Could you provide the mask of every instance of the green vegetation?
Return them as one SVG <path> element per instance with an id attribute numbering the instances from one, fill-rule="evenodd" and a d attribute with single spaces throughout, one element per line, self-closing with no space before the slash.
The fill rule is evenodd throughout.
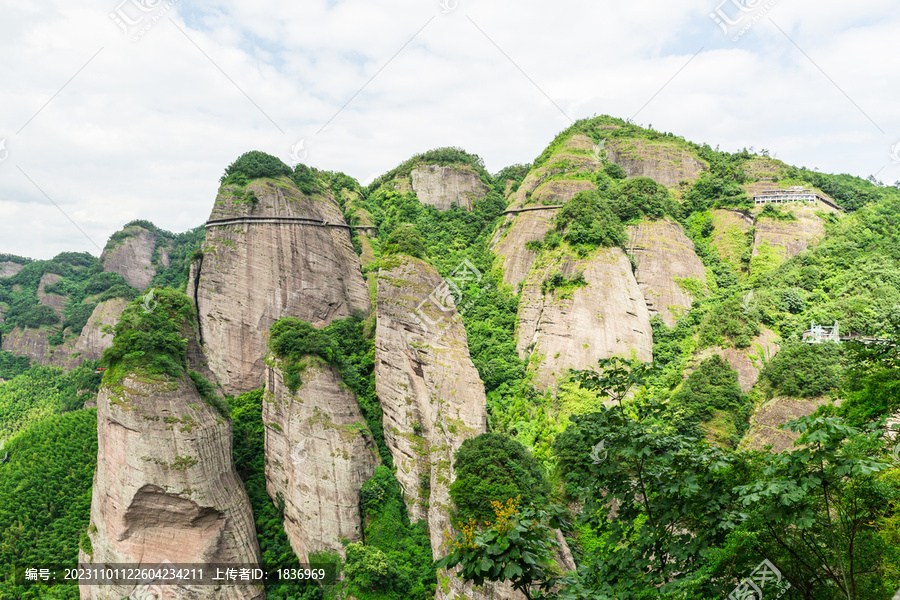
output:
<path id="1" fill-rule="evenodd" d="M 424 242 L 421 235 L 415 227 L 400 227 L 392 232 L 387 238 L 382 246 L 382 255 L 387 256 L 393 254 L 400 254 L 422 259 L 425 257 L 426 250 Z"/>
<path id="2" fill-rule="evenodd" d="M 766 363 L 760 378 L 770 386 L 767 392 L 768 397 L 773 397 L 776 393 L 798 398 L 813 398 L 837 389 L 841 384 L 843 372 L 842 358 L 844 353 L 841 345 L 834 343 L 810 344 L 799 342 L 792 342 L 783 346 L 771 361 Z"/>
<path id="3" fill-rule="evenodd" d="M 624 245 L 627 240 L 624 226 L 611 207 L 611 203 L 596 192 L 579 192 L 560 209 L 556 217 L 555 230 L 581 254 L 585 255 L 595 248 Z M 549 242 L 545 237 L 545 243 Z"/>
<path id="4" fill-rule="evenodd" d="M 223 185 L 231 184 L 244 185 L 253 179 L 264 178 L 275 178 L 292 175 L 292 169 L 276 157 L 260 151 L 250 151 L 243 154 L 226 168 L 224 173 L 220 180 Z"/>
<path id="5" fill-rule="evenodd" d="M 142 301 L 135 300 L 124 310 L 119 322 L 115 327 L 115 335 L 112 346 L 104 352 L 103 362 L 109 365 L 108 378 L 112 381 L 134 371 L 140 371 L 147 374 L 177 378 L 187 371 L 186 355 L 189 335 L 193 334 L 195 319 L 193 306 L 185 295 L 169 288 L 152 289 L 152 300 L 147 300 L 147 306 L 157 303 L 154 309 L 148 311 Z"/>
<path id="6" fill-rule="evenodd" d="M 232 398 L 233 440 L 234 464 L 247 492 L 253 512 L 262 561 L 270 571 L 280 568 L 300 568 L 299 560 L 293 552 L 284 529 L 283 500 L 276 506 L 266 492 L 264 443 L 265 437 L 262 417 L 263 389 L 258 389 Z M 298 582 L 284 583 L 273 577 L 265 581 L 266 598 L 270 600 L 323 600 L 322 590 L 317 585 Z"/>
<path id="7" fill-rule="evenodd" d="M 739 424 L 737 437 L 731 441 L 734 446 L 747 427 L 751 406 L 743 396 L 738 383 L 737 374 L 726 361 L 718 355 L 714 355 L 702 361 L 671 399 L 674 426 L 679 433 L 699 437 L 703 434 L 698 424 L 712 419 L 716 411 L 723 411 L 731 413 L 735 422 Z"/>
<path id="8" fill-rule="evenodd" d="M 451 166 L 457 165 L 470 167 L 478 174 L 486 185 L 492 185 L 493 181 L 490 175 L 485 169 L 483 161 L 480 157 L 455 147 L 445 147 L 431 150 L 414 156 L 395 168 L 374 180 L 369 186 L 369 192 L 373 191 L 383 184 L 399 178 L 409 177 L 412 170 L 421 165 L 428 165 Z M 512 179 L 517 179 L 513 175 Z"/>
<path id="9" fill-rule="evenodd" d="M 8 452 L 8 460 L 0 463 L 0 529 L 3 533 L 0 550 L 0 597 L 22 599 L 52 598 L 74 600 L 78 598 L 78 586 L 62 585 L 51 588 L 14 581 L 10 569 L 53 565 L 59 568 L 76 568 L 78 561 L 79 542 L 87 528 L 90 515 L 91 489 L 97 453 L 96 411 L 92 409 L 51 416 L 30 425 L 6 443 L 0 456 Z"/>
<path id="10" fill-rule="evenodd" d="M 539 506 L 546 502 L 550 489 L 544 474 L 530 452 L 520 443 L 503 434 L 486 433 L 473 438 L 465 440 L 455 454 L 453 466 L 457 479 L 450 487 L 450 495 L 456 507 L 456 518 L 458 523 L 464 524 L 471 520 L 484 523 L 494 516 L 491 506 L 492 502 L 507 503 L 510 499 L 523 498 L 525 503 Z"/>
<path id="11" fill-rule="evenodd" d="M 31 366 L 31 360 L 27 357 L 21 356 L 16 356 L 8 351 L 0 351 L 0 379 L 11 379 L 27 371 Z"/>
<path id="12" fill-rule="evenodd" d="M 99 388 L 101 376 L 94 373 L 94 362 L 88 362 L 68 373 L 57 367 L 35 366 L 27 369 L 0 385 L 0 440 L 6 439 L 50 416 L 82 408 L 85 402 L 94 396 Z M 21 362 L 16 361 L 17 366 L 21 367 Z"/>
<path id="13" fill-rule="evenodd" d="M 382 461 L 391 466 L 392 458 L 384 440 L 382 411 L 375 394 L 374 369 L 374 351 L 373 328 L 358 314 L 353 317 L 334 321 L 323 329 L 317 329 L 307 322 L 291 317 L 280 319 L 270 329 L 269 348 L 282 362 L 281 366 L 287 386 L 292 391 L 296 391 L 303 383 L 302 376 L 311 355 L 337 367 L 343 381 L 356 396 L 360 408 L 378 448 Z"/>
<path id="14" fill-rule="evenodd" d="M 431 558 L 431 550 L 426 523 L 422 521 L 413 524 L 409 522 L 399 483 L 389 468 L 382 465 L 377 467 L 373 477 L 363 484 L 361 492 L 362 513 L 366 524 L 364 535 L 365 543 L 352 543 L 347 546 L 344 572 L 347 577 L 347 591 L 360 600 L 429 600 L 434 597 L 436 582 L 435 568 Z"/>

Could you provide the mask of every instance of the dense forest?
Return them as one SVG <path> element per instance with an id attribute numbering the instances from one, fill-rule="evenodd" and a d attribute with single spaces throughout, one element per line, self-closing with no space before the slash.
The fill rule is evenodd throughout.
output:
<path id="1" fill-rule="evenodd" d="M 756 598 L 745 582 L 764 565 L 777 567 L 779 588 L 767 587 L 763 598 L 889 600 L 900 586 L 900 442 L 887 423 L 900 412 L 900 190 L 874 181 L 792 167 L 745 149 L 733 154 L 607 116 L 579 121 L 559 135 L 533 162 L 488 174 L 480 157 L 453 147 L 418 154 L 365 187 L 345 174 L 286 164 L 262 152 L 248 152 L 226 168 L 221 185 L 244 186 L 258 179 L 287 179 L 304 194 L 333 197 L 349 224 L 372 223 L 372 236 L 353 231 L 353 248 L 373 250 L 361 269 L 370 278 L 402 255 L 424 260 L 446 278 L 465 260 L 479 271 L 480 280 L 460 289 L 455 304 L 463 320 L 471 358 L 487 392 L 488 432 L 463 442 L 453 460 L 451 552 L 433 561 L 425 522 L 411 520 L 383 432 L 383 416 L 375 386 L 375 315 L 360 314 L 319 327 L 289 316 L 271 326 L 267 350 L 281 363 L 287 385 L 296 390 L 311 359 L 332 365 L 356 398 L 382 462 L 360 492 L 364 534 L 341 555 L 321 552 L 310 561 L 336 563 L 343 575 L 335 586 L 267 584 L 266 598 L 424 600 L 434 597 L 440 568 L 453 568 L 474 584 L 506 581 L 531 600 Z M 108 247 L 122 243 L 136 224 L 157 236 L 157 246 L 169 248 L 166 268 L 154 250 L 156 300 L 175 311 L 140 312 L 141 292 L 88 254 L 64 253 L 47 262 L 2 255 L 22 268 L 0 282 L 1 333 L 44 328 L 56 346 L 79 335 L 98 304 L 113 297 L 131 301 L 103 358 L 66 371 L 5 352 L 0 354 L 0 547 L 0 598 L 77 598 L 75 586 L 24 585 L 20 567 L 35 565 L 74 566 L 88 526 L 91 481 L 97 450 L 95 411 L 83 405 L 134 364 L 172 378 L 186 371 L 187 337 L 173 315 L 195 319 L 187 272 L 203 241 L 202 228 L 178 235 L 135 221 L 111 238 Z M 587 181 L 591 186 L 563 202 L 546 234 L 526 243 L 540 265 L 591 259 L 614 247 L 634 260 L 628 227 L 664 219 L 678 224 L 692 243 L 707 277 L 678 282 L 694 300 L 673 325 L 652 317 L 652 363 L 632 355 L 603 358 L 594 367 L 562 373 L 556 386 L 543 387 L 534 380 L 541 356 L 517 350 L 517 326 L 523 289 L 507 285 L 491 246 L 517 190 L 541 167 L 546 180 Z M 283 529 L 283 509 L 265 491 L 263 389 L 219 400 L 204 377 L 191 372 L 195 385 L 233 422 L 234 462 L 249 496 L 263 561 L 271 568 L 299 565 Z M 722 234 L 719 210 L 749 215 L 755 210 L 749 188 L 760 181 L 783 187 L 802 185 L 826 196 L 843 210 L 819 215 L 825 233 L 818 242 L 788 258 L 754 250 L 754 229 Z M 604 144 L 636 142 L 684 151 L 704 167 L 696 180 L 667 187 L 648 177 L 627 176 L 621 166 L 603 158 Z M 442 212 L 421 202 L 405 182 L 417 165 L 442 165 L 473 172 L 486 190 L 470 210 L 458 205 Z M 780 451 L 753 442 L 754 419 L 762 408 L 784 399 L 815 403 L 807 413 L 779 424 L 792 443 Z M 550 269 L 538 286 L 542 296 L 561 303 L 587 284 L 583 273 Z M 839 322 L 842 330 L 867 340 L 807 344 L 802 336 L 811 323 Z M 587 171 L 562 155 L 574 135 L 589 138 L 603 166 Z M 759 366 L 758 381 L 746 388 L 720 348 L 748 354 Z M 754 224 L 797 221 L 791 208 L 767 206 L 753 214 Z M 58 276 L 41 291 L 65 297 L 62 316 L 40 300 L 38 288 L 47 273 Z M 559 566 L 560 530 L 578 568 L 567 572 Z M 755 354 L 765 331 L 780 340 L 777 354 Z M 541 205 L 529 191 L 523 206 Z"/>

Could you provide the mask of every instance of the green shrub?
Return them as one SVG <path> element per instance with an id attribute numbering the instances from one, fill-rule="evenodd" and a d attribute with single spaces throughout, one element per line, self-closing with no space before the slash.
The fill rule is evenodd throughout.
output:
<path id="1" fill-rule="evenodd" d="M 678 215 L 679 211 L 677 203 L 671 197 L 667 189 L 653 180 L 645 177 L 637 177 L 623 182 L 615 193 L 614 199 L 611 204 L 616 215 L 624 222 L 633 221 L 644 215 L 654 218 L 661 218 L 667 214 Z"/>
<path id="2" fill-rule="evenodd" d="M 458 522 L 467 522 L 470 518 L 480 522 L 490 521 L 494 514 L 490 502 L 495 501 L 504 503 L 511 498 L 521 496 L 522 502 L 539 505 L 546 500 L 550 490 L 545 476 L 531 453 L 519 442 L 505 435 L 494 433 L 485 433 L 474 438 L 466 439 L 455 453 L 453 466 L 457 479 L 450 487 L 450 495 L 456 507 L 456 518 Z"/>
<path id="3" fill-rule="evenodd" d="M 556 216 L 555 229 L 574 247 L 585 253 L 599 246 L 606 247 L 624 245 L 627 240 L 624 226 L 619 218 L 612 210 L 608 201 L 595 192 L 589 191 L 582 191 L 565 203 Z"/>
<path id="4" fill-rule="evenodd" d="M 57 314 L 51 307 L 43 305 L 34 305 L 29 308 L 16 319 L 16 324 L 22 327 L 36 329 L 41 327 L 58 325 L 60 322 L 60 318 Z"/>
<path id="5" fill-rule="evenodd" d="M 392 232 L 387 238 L 382 248 L 382 255 L 402 254 L 421 259 L 426 258 L 426 247 L 421 235 L 415 227 L 399 227 Z"/>
<path id="6" fill-rule="evenodd" d="M 678 392 L 672 396 L 671 404 L 680 412 L 677 422 L 680 434 L 699 434 L 698 423 L 713 418 L 713 410 L 719 410 L 737 412 L 744 416 L 742 411 L 744 404 L 737 377 L 737 373 L 720 355 L 713 355 L 705 360 L 691 373 Z"/>
<path id="7" fill-rule="evenodd" d="M 193 335 L 195 316 L 193 307 L 187 296 L 170 288 L 154 289 L 143 297 L 132 302 L 124 311 L 115 329 L 115 336 L 111 347 L 104 352 L 103 360 L 120 375 L 139 370 L 152 374 L 176 378 L 185 373 L 187 367 L 186 358 L 188 336 Z"/>
<path id="8" fill-rule="evenodd" d="M 293 172 L 289 166 L 276 157 L 260 151 L 250 151 L 242 155 L 230 165 L 226 169 L 220 180 L 222 184 L 233 184 L 244 185 L 252 180 L 262 178 L 276 178 L 282 176 L 291 176 Z"/>
<path id="9" fill-rule="evenodd" d="M 842 362 L 843 350 L 840 344 L 832 343 L 810 344 L 799 342 L 790 342 L 783 345 L 777 354 L 766 364 L 761 373 L 761 378 L 771 386 L 768 394 L 771 398 L 776 391 L 788 396 L 799 398 L 808 398 L 821 395 L 840 386 L 843 371 Z"/>
<path id="10" fill-rule="evenodd" d="M 610 161 L 605 161 L 603 169 L 606 175 L 615 180 L 619 180 L 626 179 L 627 175 L 623 169 L 618 165 Z"/>

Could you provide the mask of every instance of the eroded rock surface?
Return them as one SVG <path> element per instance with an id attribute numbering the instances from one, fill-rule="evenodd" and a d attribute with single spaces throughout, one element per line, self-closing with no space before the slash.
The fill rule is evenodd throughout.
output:
<path id="1" fill-rule="evenodd" d="M 793 216 L 795 220 L 779 219 L 763 216 L 757 216 L 754 226 L 754 242 L 751 261 L 751 275 L 760 274 L 777 268 L 780 264 L 810 247 L 817 245 L 825 236 L 825 220 L 820 216 L 824 213 L 840 213 L 824 203 L 818 202 L 814 204 L 781 205 L 780 211 Z"/>
<path id="2" fill-rule="evenodd" d="M 90 526 L 88 530 L 92 553 L 82 550 L 78 560 L 85 563 L 140 563 L 151 568 L 163 563 L 258 563 L 260 556 L 250 503 L 232 464 L 232 424 L 202 399 L 186 374 L 175 380 L 152 381 L 145 375 L 132 373 L 119 382 L 104 382 L 97 399 L 98 459 L 93 483 Z M 255 586 L 197 586 L 187 586 L 180 598 L 244 600 L 264 598 L 262 589 Z M 80 586 L 81 599 L 119 600 L 134 592 L 136 584 L 125 586 Z"/>
<path id="3" fill-rule="evenodd" d="M 718 346 L 705 349 L 698 354 L 698 362 L 712 354 L 718 354 L 729 363 L 731 367 L 737 371 L 739 385 L 743 393 L 747 393 L 757 382 L 764 364 L 776 354 L 780 348 L 778 335 L 766 327 L 762 327 L 760 334 L 753 338 L 749 347 L 741 349 L 730 347 L 725 348 Z"/>
<path id="4" fill-rule="evenodd" d="M 412 170 L 410 175 L 412 187 L 421 203 L 432 206 L 442 211 L 447 210 L 455 205 L 470 211 L 478 201 L 486 195 L 489 190 L 487 185 L 482 182 L 478 173 L 469 166 L 456 165 L 452 166 L 424 165 Z"/>
<path id="5" fill-rule="evenodd" d="M 114 272 L 119 274 L 131 285 L 139 290 L 143 290 L 148 287 L 156 272 L 152 259 L 159 235 L 138 225 L 133 225 L 121 230 L 128 236 L 117 242 L 110 241 L 102 253 L 100 259 L 104 272 Z"/>
<path id="6" fill-rule="evenodd" d="M 113 333 L 107 329 L 117 324 L 123 311 L 128 305 L 129 301 L 123 298 L 114 298 L 99 303 L 95 308 L 83 329 L 75 345 L 75 350 L 79 355 L 80 360 L 97 360 L 101 358 L 104 351 L 112 345 Z"/>
<path id="7" fill-rule="evenodd" d="M 62 317 L 66 301 L 66 297 L 58 294 L 45 292 L 46 288 L 58 282 L 62 278 L 58 274 L 50 273 L 45 273 L 41 278 L 38 286 L 37 293 L 39 304 L 51 307 L 58 316 Z"/>
<path id="8" fill-rule="evenodd" d="M 673 326 L 678 319 L 689 310 L 697 292 L 706 293 L 706 277 L 704 265 L 696 253 L 693 242 L 687 238 L 680 224 L 668 218 L 653 220 L 644 218 L 639 224 L 628 227 L 629 249 L 636 262 L 636 280 L 644 296 L 651 317 L 658 314 L 669 327 Z"/>
<path id="9" fill-rule="evenodd" d="M 20 271 L 25 265 L 15 262 L 9 261 L 0 261 L 0 278 L 6 277 L 10 277 L 14 275 Z"/>
<path id="10" fill-rule="evenodd" d="M 766 446 L 771 445 L 771 451 L 777 453 L 791 449 L 795 440 L 799 437 L 799 433 L 783 429 L 780 426 L 791 420 L 801 417 L 810 415 L 830 400 L 826 398 L 800 399 L 788 397 L 778 396 L 766 401 L 754 411 L 750 418 L 750 425 L 746 434 L 739 445 L 741 450 L 763 450 Z"/>
<path id="11" fill-rule="evenodd" d="M 486 403 L 483 385 L 469 355 L 466 331 L 451 299 L 447 305 L 437 305 L 427 297 L 444 282 L 433 267 L 418 259 L 398 256 L 383 264 L 377 280 L 376 391 L 383 410 L 385 439 L 395 461 L 397 473 L 411 520 L 427 519 L 434 558 L 447 554 L 445 531 L 451 533 L 449 487 L 453 480 L 452 457 L 463 441 L 486 431 Z M 463 594 L 470 598 L 487 598 L 448 573 L 440 572 L 437 599 Z"/>
<path id="12" fill-rule="evenodd" d="M 282 498 L 285 504 L 284 517 L 285 530 L 295 554 L 306 563 L 310 552 L 327 550 L 344 554 L 342 540 L 359 541 L 362 530 L 360 516 L 360 490 L 363 483 L 371 477 L 380 461 L 372 436 L 358 406 L 356 396 L 344 385 L 338 371 L 314 357 L 307 357 L 308 365 L 302 375 L 303 384 L 293 393 L 285 384 L 282 371 L 275 363 L 267 369 L 263 413 L 265 433 L 267 491 L 273 499 Z"/>
<path id="13" fill-rule="evenodd" d="M 620 248 L 600 248 L 587 258 L 544 256 L 533 268 L 524 284 L 520 301 L 517 334 L 517 349 L 521 358 L 531 353 L 531 368 L 535 370 L 534 382 L 544 388 L 555 386 L 558 378 L 571 369 L 586 369 L 596 366 L 598 359 L 616 356 L 629 357 L 633 354 L 642 361 L 652 361 L 652 332 L 649 312 L 643 295 L 632 272 L 630 261 Z M 543 281 L 559 271 L 569 279 L 582 272 L 587 285 L 545 293 L 541 290 Z"/>
<path id="14" fill-rule="evenodd" d="M 706 168 L 704 163 L 673 142 L 662 142 L 639 139 L 609 139 L 604 144 L 607 159 L 621 167 L 629 177 L 647 177 L 667 187 L 674 187 L 681 181 L 695 181 Z"/>
<path id="15" fill-rule="evenodd" d="M 349 317 L 355 310 L 366 311 L 369 306 L 368 293 L 342 212 L 330 195 L 305 196 L 286 178 L 275 180 L 264 179 L 251 182 L 245 190 L 225 185 L 220 191 L 210 219 L 240 219 L 244 217 L 300 217 L 310 222 L 250 222 L 212 227 L 207 230 L 202 263 L 194 265 L 188 287 L 189 292 L 194 291 L 203 341 L 206 345 L 210 366 L 228 393 L 241 393 L 260 387 L 264 381 L 266 342 L 269 327 L 282 316 L 295 316 L 320 328 L 335 319 Z M 252 193 L 257 201 L 252 202 L 245 193 Z M 322 226 L 324 221 L 334 226 Z"/>

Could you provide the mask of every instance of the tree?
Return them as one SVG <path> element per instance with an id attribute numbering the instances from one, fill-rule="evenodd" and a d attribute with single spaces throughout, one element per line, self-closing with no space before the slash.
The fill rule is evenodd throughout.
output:
<path id="1" fill-rule="evenodd" d="M 278 158 L 261 151 L 250 151 L 243 154 L 226 168 L 220 182 L 224 184 L 233 183 L 244 185 L 251 180 L 261 178 L 276 178 L 282 176 L 291 176 L 293 172 L 290 167 Z"/>
<path id="2" fill-rule="evenodd" d="M 578 382 L 580 387 L 606 395 L 609 399 L 616 402 L 621 406 L 623 401 L 631 390 L 644 384 L 651 375 L 659 371 L 659 368 L 651 363 L 645 363 L 637 359 L 626 359 L 616 356 L 598 360 L 599 370 L 572 370 L 571 374 L 574 380 Z"/>
<path id="3" fill-rule="evenodd" d="M 426 247 L 421 235 L 416 227 L 408 226 L 401 226 L 394 230 L 387 238 L 382 249 L 382 254 L 386 256 L 393 254 L 401 254 L 421 259 L 426 258 Z"/>
<path id="4" fill-rule="evenodd" d="M 558 546 L 553 531 L 561 525 L 561 509 L 544 510 L 534 507 L 520 508 L 520 498 L 510 499 L 505 503 L 491 501 L 495 519 L 480 531 L 474 520 L 463 526 L 455 538 L 451 539 L 452 552 L 437 562 L 439 568 L 459 568 L 458 575 L 480 587 L 486 581 L 511 581 L 514 588 L 531 600 L 545 597 L 543 593 L 551 590 L 559 582 L 560 574 L 554 562 L 554 551 Z"/>
<path id="5" fill-rule="evenodd" d="M 494 517 L 489 503 L 497 502 L 504 503 L 513 498 L 526 498 L 528 504 L 539 505 L 545 503 L 549 490 L 549 485 L 539 466 L 529 451 L 519 442 L 505 435 L 496 433 L 485 433 L 474 438 L 466 439 L 454 455 L 454 471 L 457 478 L 448 490 L 456 506 L 458 522 L 467 522 L 470 518 L 484 523 Z"/>

